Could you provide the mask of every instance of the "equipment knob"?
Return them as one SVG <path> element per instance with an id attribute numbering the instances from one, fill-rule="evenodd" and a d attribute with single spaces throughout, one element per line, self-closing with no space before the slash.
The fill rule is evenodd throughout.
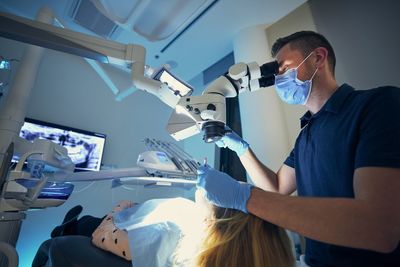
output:
<path id="1" fill-rule="evenodd" d="M 207 110 L 211 110 L 215 111 L 216 110 L 216 106 L 215 105 L 210 103 L 210 104 L 207 105 Z"/>

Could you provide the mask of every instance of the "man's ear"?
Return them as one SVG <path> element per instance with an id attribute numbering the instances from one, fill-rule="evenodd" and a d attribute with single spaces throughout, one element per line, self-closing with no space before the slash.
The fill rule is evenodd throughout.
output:
<path id="1" fill-rule="evenodd" d="M 314 52 L 316 56 L 316 61 L 315 63 L 317 68 L 321 68 L 327 64 L 328 64 L 328 50 L 326 48 L 322 47 L 319 47 L 315 49 Z"/>

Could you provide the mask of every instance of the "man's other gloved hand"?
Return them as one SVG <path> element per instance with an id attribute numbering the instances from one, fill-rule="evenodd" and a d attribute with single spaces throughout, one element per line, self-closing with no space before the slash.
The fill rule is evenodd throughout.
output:
<path id="1" fill-rule="evenodd" d="M 239 157 L 243 155 L 248 149 L 249 148 L 249 144 L 245 141 L 237 134 L 228 127 L 226 127 L 227 133 L 219 140 L 215 142 L 218 147 L 222 147 L 226 148 L 227 147 L 231 150 L 235 152 Z"/>
<path id="2" fill-rule="evenodd" d="M 205 166 L 201 166 L 198 170 L 198 174 L 197 187 L 204 190 L 206 199 L 215 205 L 221 207 L 226 208 L 230 208 L 240 210 L 245 213 L 248 213 L 246 205 L 251 193 L 252 185 L 245 183 L 241 183 L 237 181 L 225 173 L 216 170 L 207 165 Z"/>

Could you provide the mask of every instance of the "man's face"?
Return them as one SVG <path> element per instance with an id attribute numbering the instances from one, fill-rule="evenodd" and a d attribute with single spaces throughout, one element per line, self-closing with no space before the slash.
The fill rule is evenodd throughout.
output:
<path id="1" fill-rule="evenodd" d="M 285 72 L 289 69 L 298 67 L 301 62 L 305 59 L 304 55 L 298 50 L 290 48 L 290 44 L 286 44 L 286 45 L 282 47 L 276 55 L 276 59 L 279 65 L 279 74 L 283 74 Z M 304 81 L 310 79 L 315 70 L 315 67 L 312 67 L 310 59 L 314 56 L 312 54 L 298 69 L 298 79 Z"/>

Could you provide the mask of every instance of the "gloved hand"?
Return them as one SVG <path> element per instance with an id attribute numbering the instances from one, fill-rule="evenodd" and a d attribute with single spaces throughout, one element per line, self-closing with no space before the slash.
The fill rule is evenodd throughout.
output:
<path id="1" fill-rule="evenodd" d="M 216 170 L 207 165 L 205 166 L 201 166 L 198 170 L 198 174 L 197 187 L 204 190 L 206 199 L 215 205 L 221 207 L 226 208 L 230 208 L 240 210 L 245 213 L 248 213 L 246 205 L 251 193 L 252 185 L 245 183 L 241 183 L 237 181 L 228 175 L 222 172 Z"/>
<path id="2" fill-rule="evenodd" d="M 249 144 L 245 141 L 237 134 L 228 127 L 226 127 L 227 133 L 219 140 L 215 142 L 218 147 L 222 147 L 226 148 L 227 147 L 236 153 L 239 157 L 245 153 L 248 149 L 249 148 Z"/>

